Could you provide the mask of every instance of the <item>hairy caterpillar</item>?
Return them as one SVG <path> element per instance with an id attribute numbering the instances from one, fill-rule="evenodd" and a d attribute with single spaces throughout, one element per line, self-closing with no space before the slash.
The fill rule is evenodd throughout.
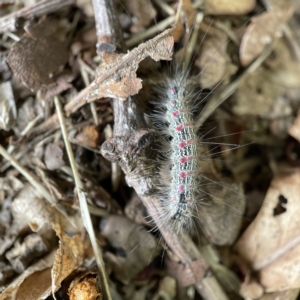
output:
<path id="1" fill-rule="evenodd" d="M 161 169 L 160 175 L 164 183 L 159 188 L 159 198 L 162 204 L 164 213 L 158 218 L 161 225 L 168 223 L 178 232 L 183 229 L 189 231 L 195 228 L 195 223 L 199 224 L 208 236 L 213 236 L 212 240 L 218 244 L 229 243 L 233 241 L 237 233 L 244 209 L 243 194 L 238 186 L 219 177 L 213 165 L 209 151 L 205 145 L 211 142 L 206 142 L 202 139 L 206 134 L 203 129 L 199 132 L 197 125 L 198 119 L 201 115 L 200 105 L 203 101 L 202 92 L 189 74 L 191 70 L 183 71 L 183 67 L 175 64 L 171 75 L 160 74 L 160 85 L 155 88 L 157 98 L 154 103 L 155 112 L 151 114 L 151 118 L 154 122 L 161 145 L 160 152 L 162 152 Z M 234 233 L 229 238 L 224 233 L 221 238 L 219 233 L 215 234 L 221 228 L 231 223 L 235 224 Z M 233 145 L 238 148 L 242 145 Z M 214 146 L 219 143 L 212 143 Z"/>
<path id="2" fill-rule="evenodd" d="M 171 222 L 173 226 L 178 230 L 191 227 L 193 220 L 193 215 L 200 197 L 199 192 L 199 174 L 201 167 L 199 141 L 197 134 L 193 112 L 195 97 L 193 91 L 188 91 L 187 86 L 187 75 L 181 71 L 177 71 L 175 77 L 166 79 L 165 93 L 161 96 L 164 103 L 159 104 L 165 107 L 155 118 L 159 117 L 166 126 L 162 125 L 161 129 L 166 138 L 171 140 L 164 143 L 167 149 L 165 151 L 170 157 L 169 164 L 166 164 L 166 169 L 169 173 L 170 184 L 167 188 L 167 190 L 161 198 L 165 212 L 165 215 L 161 218 Z"/>

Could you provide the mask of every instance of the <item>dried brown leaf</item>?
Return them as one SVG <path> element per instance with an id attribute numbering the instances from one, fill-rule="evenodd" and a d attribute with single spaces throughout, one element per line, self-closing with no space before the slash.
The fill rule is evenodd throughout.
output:
<path id="1" fill-rule="evenodd" d="M 255 6 L 256 2 L 256 0 L 207 0 L 203 3 L 205 3 L 205 11 L 207 14 L 216 15 L 240 15 L 245 14 L 253 10 Z"/>
<path id="2" fill-rule="evenodd" d="M 42 20 L 32 27 L 30 33 L 25 33 L 21 38 L 21 40 L 13 44 L 11 48 L 7 59 L 10 66 L 14 73 L 21 79 L 25 86 L 36 92 L 44 85 L 50 84 L 54 82 L 53 75 L 58 72 L 60 67 L 66 63 L 68 59 L 68 53 L 63 42 L 59 41 L 54 35 L 55 31 L 55 20 Z"/>
<path id="3" fill-rule="evenodd" d="M 200 260 L 192 261 L 189 265 L 182 264 L 167 258 L 165 261 L 166 262 L 167 274 L 175 278 L 176 279 L 179 286 L 184 287 L 194 284 L 196 282 L 202 281 L 204 275 L 203 272 L 203 262 Z M 192 268 L 193 272 L 190 272 Z"/>
<path id="4" fill-rule="evenodd" d="M 53 263 L 54 259 L 54 251 L 45 257 L 39 260 L 34 264 L 28 268 L 18 277 L 11 283 L 0 296 L 0 300 L 12 300 L 35 299 L 44 299 L 51 294 L 51 267 Z"/>
<path id="5" fill-rule="evenodd" d="M 275 101 L 284 91 L 284 87 L 279 85 L 275 85 L 271 80 L 272 73 L 268 70 L 264 68 L 259 68 L 256 72 L 248 74 L 247 78 L 241 82 L 237 91 L 233 96 L 235 103 L 233 107 L 233 112 L 238 115 L 243 116 L 253 116 L 268 117 L 269 113 L 273 106 Z"/>
<path id="6" fill-rule="evenodd" d="M 83 243 L 79 234 L 72 235 L 72 232 L 69 232 L 70 236 L 62 227 L 61 224 L 57 223 L 52 225 L 60 239 L 60 246 L 55 255 L 55 260 L 51 271 L 52 279 L 52 292 L 57 291 L 61 284 L 61 282 L 77 268 L 82 264 L 84 257 L 84 250 Z"/>
<path id="7" fill-rule="evenodd" d="M 181 5 L 180 8 L 180 12 L 179 17 L 174 20 L 177 21 L 173 24 L 173 28 L 171 34 L 173 37 L 175 42 L 178 42 L 182 36 L 184 32 L 184 30 L 189 31 L 191 31 L 194 25 L 196 13 L 197 13 L 195 8 L 190 0 L 183 0 Z"/>
<path id="8" fill-rule="evenodd" d="M 36 259 L 50 252 L 52 247 L 51 242 L 56 240 L 54 238 L 53 230 L 48 228 L 44 234 L 38 234 L 34 233 L 26 236 L 22 244 L 15 243 L 14 247 L 7 252 L 5 256 L 12 266 L 15 271 L 20 274 L 24 272 L 29 265 Z"/>
<path id="9" fill-rule="evenodd" d="M 228 182 L 224 179 L 217 179 L 219 183 L 214 185 L 208 184 L 204 189 L 208 196 L 209 205 L 201 207 L 203 208 L 197 212 L 197 216 L 202 229 L 205 233 L 212 243 L 219 245 L 229 245 L 233 243 L 237 237 L 238 233 L 239 233 L 245 209 L 245 199 L 242 186 L 238 184 Z"/>
<path id="10" fill-rule="evenodd" d="M 161 60 L 172 60 L 173 44 L 173 38 L 170 34 L 170 30 L 167 30 L 154 38 L 138 46 L 126 54 L 115 54 L 103 53 L 103 63 L 96 69 L 96 78 L 89 87 L 87 95 L 83 98 L 70 103 L 65 108 L 66 110 L 75 111 L 79 105 L 80 107 L 84 101 L 84 103 L 93 101 L 97 99 L 106 97 L 126 99 L 128 97 L 137 94 L 142 87 L 140 79 L 136 77 L 136 71 L 140 62 L 149 56 L 156 61 Z"/>
<path id="11" fill-rule="evenodd" d="M 279 176 L 273 179 L 261 209 L 256 218 L 247 229 L 237 243 L 236 248 L 239 253 L 250 265 L 253 269 L 259 271 L 260 284 L 264 287 L 267 292 L 286 290 L 300 287 L 300 278 L 299 274 L 296 270 L 300 267 L 299 254 L 300 256 L 300 237 L 299 215 L 300 205 L 299 201 L 300 187 L 300 174 L 299 170 L 291 174 Z"/>
<path id="12" fill-rule="evenodd" d="M 271 44 L 274 39 L 281 36 L 282 25 L 286 23 L 292 15 L 293 11 L 293 8 L 284 9 L 275 8 L 271 10 L 251 19 L 251 24 L 247 28 L 242 40 L 240 48 L 240 60 L 242 65 L 245 66 L 249 65 L 254 59 L 258 57 L 263 50 L 266 45 Z"/>
<path id="13" fill-rule="evenodd" d="M 133 26 L 131 27 L 131 31 L 133 32 L 137 32 L 141 30 L 150 24 L 151 21 L 156 17 L 157 13 L 151 2 L 151 1 L 130 0 L 125 0 L 125 5 L 129 13 L 134 16 L 137 20 Z"/>
<path id="14" fill-rule="evenodd" d="M 157 244 L 157 240 L 144 228 L 123 216 L 118 216 L 111 216 L 103 220 L 101 224 L 101 233 L 117 251 L 117 254 L 106 252 L 105 256 L 111 263 L 116 277 L 122 282 L 127 283 L 141 271 L 152 262 L 155 257 L 160 253 L 161 247 Z"/>
<path id="15" fill-rule="evenodd" d="M 57 145 L 52 143 L 48 143 L 46 147 L 44 157 L 45 164 L 48 170 L 54 170 L 59 168 L 64 165 L 65 165 L 65 163 L 63 159 L 63 150 Z"/>
<path id="16" fill-rule="evenodd" d="M 52 279 L 52 291 L 53 293 L 59 288 L 62 281 L 82 263 L 84 255 L 83 243 L 81 241 L 80 234 L 77 234 L 70 226 L 62 217 L 55 208 L 51 207 L 47 202 L 36 197 L 33 188 L 27 185 L 18 195 L 18 196 L 14 201 L 14 215 L 17 220 L 21 218 L 29 223 L 30 227 L 35 231 L 39 231 L 43 227 L 49 223 L 55 231 L 60 240 L 60 246 L 55 255 L 55 260 L 51 271 Z"/>
<path id="17" fill-rule="evenodd" d="M 97 126 L 93 125 L 91 125 L 83 128 L 83 129 L 80 133 L 76 135 L 76 139 L 80 144 L 80 145 L 91 148 L 96 148 L 99 144 L 99 132 Z"/>
<path id="18" fill-rule="evenodd" d="M 214 86 L 219 82 L 224 80 L 224 78 L 229 79 L 229 76 L 234 74 L 237 70 L 237 66 L 233 65 L 229 56 L 226 51 L 226 47 L 223 46 L 226 45 L 227 35 L 221 32 L 215 35 L 204 39 L 200 57 L 196 60 L 195 64 L 201 69 L 200 84 L 202 88 L 210 88 Z"/>

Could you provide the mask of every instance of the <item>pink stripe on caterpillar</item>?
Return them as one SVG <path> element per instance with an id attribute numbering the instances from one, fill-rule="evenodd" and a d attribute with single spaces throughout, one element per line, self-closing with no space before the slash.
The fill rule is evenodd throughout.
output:
<path id="1" fill-rule="evenodd" d="M 183 178 L 194 175 L 194 173 L 192 172 L 183 172 L 185 171 L 179 173 L 179 175 L 180 178 Z"/>
<path id="2" fill-rule="evenodd" d="M 188 157 L 180 157 L 179 160 L 181 164 L 183 164 L 194 159 L 198 159 L 198 158 L 194 156 L 190 156 Z"/>
<path id="3" fill-rule="evenodd" d="M 178 132 L 187 127 L 194 127 L 194 124 L 190 122 L 187 123 L 179 125 L 176 127 L 176 131 L 178 131 Z"/>
<path id="4" fill-rule="evenodd" d="M 185 188 L 184 185 L 179 185 L 178 187 L 178 191 L 181 192 L 183 192 Z"/>
<path id="5" fill-rule="evenodd" d="M 188 141 L 183 141 L 178 144 L 179 148 L 181 148 L 181 149 L 189 145 L 193 144 L 197 144 L 199 142 L 196 140 L 190 140 Z"/>

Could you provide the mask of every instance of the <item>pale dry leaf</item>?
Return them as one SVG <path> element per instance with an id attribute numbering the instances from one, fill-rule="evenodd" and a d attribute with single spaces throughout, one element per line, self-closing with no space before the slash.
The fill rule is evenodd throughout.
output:
<path id="1" fill-rule="evenodd" d="M 286 290 L 300 287 L 300 278 L 298 270 L 300 267 L 300 225 L 299 216 L 300 204 L 299 200 L 300 188 L 300 171 L 295 169 L 295 173 L 278 176 L 274 178 L 268 191 L 261 209 L 255 219 L 250 225 L 238 241 L 235 247 L 241 257 L 247 261 L 253 269 L 259 272 L 260 283 L 267 292 Z"/>
<path id="2" fill-rule="evenodd" d="M 54 255 L 55 251 L 52 251 L 51 253 L 39 260 L 34 264 L 28 268 L 7 287 L 0 296 L 0 300 L 13 300 L 36 299 L 44 299 L 51 294 L 51 267 L 54 261 Z"/>
<path id="3" fill-rule="evenodd" d="M 15 243 L 13 248 L 6 252 L 5 256 L 12 266 L 16 273 L 20 274 L 24 272 L 29 265 L 35 260 L 43 256 L 47 253 L 52 249 L 55 242 L 55 239 L 53 231 L 51 228 L 47 228 L 44 232 L 44 234 L 38 234 L 34 233 L 27 235 L 22 243 Z"/>
<path id="4" fill-rule="evenodd" d="M 292 8 L 283 10 L 285 9 L 274 8 L 274 9 L 267 12 L 263 13 L 258 16 L 252 18 L 251 23 L 247 28 L 242 40 L 240 48 L 240 60 L 242 65 L 245 66 L 249 65 L 254 59 L 258 57 L 263 50 L 265 46 L 271 44 L 274 39 L 282 35 L 281 31 L 282 25 L 286 23 L 292 15 L 293 11 Z"/>
<path id="5" fill-rule="evenodd" d="M 203 279 L 204 274 L 203 273 L 203 261 L 199 260 L 192 261 L 189 265 L 183 264 L 172 260 L 167 256 L 165 260 L 166 268 L 166 274 L 176 279 L 177 283 L 180 287 L 186 287 L 190 285 L 194 284 L 197 282 L 201 282 Z M 192 270 L 193 272 L 190 271 Z"/>
<path id="6" fill-rule="evenodd" d="M 296 89 L 300 87 L 300 65 L 299 61 L 295 60 L 294 52 L 284 38 L 277 40 L 277 41 L 273 48 L 273 53 L 266 61 L 267 66 L 272 70 L 271 76 L 270 78 L 274 84 L 274 85 L 278 85 L 283 86 L 289 89 Z M 295 43 L 296 46 L 296 40 Z"/>
<path id="7" fill-rule="evenodd" d="M 269 126 L 271 133 L 275 136 L 285 138 L 289 135 L 287 132 L 289 127 L 290 127 L 293 120 L 294 116 L 290 99 L 287 97 L 282 96 L 275 99 L 274 104 L 271 109 L 269 113 L 269 120 L 270 118 Z"/>
<path id="8" fill-rule="evenodd" d="M 226 181 L 225 179 L 218 179 L 218 185 L 216 184 L 212 185 L 211 181 L 202 189 L 207 193 L 208 205 L 202 207 L 202 209 L 197 212 L 197 217 L 202 229 L 213 244 L 220 245 L 231 245 L 236 239 L 240 229 L 245 209 L 245 198 L 242 186 L 241 185 Z"/>
<path id="9" fill-rule="evenodd" d="M 131 31 L 134 32 L 138 32 L 142 30 L 151 23 L 152 20 L 156 17 L 157 13 L 151 2 L 151 1 L 130 0 L 126 0 L 125 3 L 124 3 L 127 9 L 131 16 L 134 16 L 136 21 L 135 21 L 133 26 L 131 27 Z"/>
<path id="10" fill-rule="evenodd" d="M 58 169 L 64 165 L 65 165 L 65 163 L 63 159 L 63 150 L 57 145 L 53 143 L 49 143 L 46 147 L 44 157 L 45 164 L 48 170 L 53 170 Z"/>
<path id="11" fill-rule="evenodd" d="M 226 51 L 226 44 L 227 36 L 224 32 L 219 32 L 216 35 L 205 38 L 201 51 L 201 54 L 195 63 L 201 70 L 200 82 L 201 88 L 211 88 L 221 81 L 227 80 L 225 82 L 229 80 L 229 76 L 234 74 L 237 70 L 237 66 L 231 63 L 231 60 L 229 56 Z"/>
<path id="12" fill-rule="evenodd" d="M 256 0 L 207 0 L 203 3 L 205 3 L 205 12 L 206 14 L 215 15 L 240 15 L 245 14 L 253 10 L 255 6 L 256 2 Z"/>
<path id="13" fill-rule="evenodd" d="M 53 227 L 60 239 L 60 246 L 55 255 L 55 261 L 52 268 L 51 272 L 52 278 L 52 291 L 53 293 L 58 290 L 63 280 L 82 264 L 84 257 L 84 249 L 80 234 L 66 233 L 64 229 L 61 226 L 61 224 L 54 224 Z"/>
<path id="14" fill-rule="evenodd" d="M 298 114 L 293 123 L 288 130 L 288 133 L 292 136 L 297 140 L 300 142 L 300 111 L 299 109 Z"/>
<path id="15" fill-rule="evenodd" d="M 116 277 L 122 282 L 127 283 L 135 276 L 153 261 L 153 259 L 161 252 L 161 246 L 157 244 L 156 238 L 144 228 L 123 216 L 112 216 L 109 217 L 102 220 L 101 225 L 101 232 L 104 237 L 106 237 L 109 242 L 116 251 L 116 255 L 107 251 L 105 255 L 112 265 Z"/>
<path id="16" fill-rule="evenodd" d="M 272 73 L 265 68 L 261 67 L 256 71 L 247 75 L 247 78 L 241 82 L 237 91 L 233 96 L 234 104 L 233 108 L 233 112 L 237 115 L 242 116 L 251 116 L 268 117 L 276 99 L 285 91 L 284 87 L 279 85 L 274 84 L 271 79 Z"/>
<path id="17" fill-rule="evenodd" d="M 84 250 L 80 235 L 74 231 L 74 228 L 69 228 L 70 224 L 65 220 L 63 218 L 54 207 L 52 207 L 44 200 L 37 198 L 32 187 L 28 185 L 19 193 L 18 197 L 14 200 L 13 205 L 14 215 L 17 220 L 21 218 L 29 223 L 30 227 L 35 231 L 39 231 L 45 224 L 50 224 L 55 231 L 60 240 L 60 245 L 55 255 L 55 260 L 51 271 L 52 279 L 52 290 L 53 294 L 59 288 L 62 281 L 83 262 L 84 254 Z"/>
<path id="18" fill-rule="evenodd" d="M 12 86 L 10 81 L 8 81 L 1 84 L 0 85 L 0 129 L 9 130 L 11 129 L 14 124 L 17 117 L 17 114 L 15 100 L 14 98 Z"/>

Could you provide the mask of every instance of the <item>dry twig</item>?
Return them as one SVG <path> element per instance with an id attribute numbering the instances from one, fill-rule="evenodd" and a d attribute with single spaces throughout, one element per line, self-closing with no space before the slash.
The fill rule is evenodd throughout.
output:
<path id="1" fill-rule="evenodd" d="M 106 299 L 111 300 L 110 292 L 104 264 L 102 257 L 102 252 L 97 242 L 87 203 L 86 197 L 76 164 L 74 156 L 69 139 L 65 123 L 62 109 L 61 104 L 57 96 L 54 99 L 54 100 L 60 124 L 62 133 L 70 163 L 75 181 L 76 188 L 80 205 L 83 222 L 86 229 L 89 235 L 90 239 L 93 249 L 98 268 L 100 273 L 101 281 L 103 285 L 103 292 L 106 297 Z"/>

